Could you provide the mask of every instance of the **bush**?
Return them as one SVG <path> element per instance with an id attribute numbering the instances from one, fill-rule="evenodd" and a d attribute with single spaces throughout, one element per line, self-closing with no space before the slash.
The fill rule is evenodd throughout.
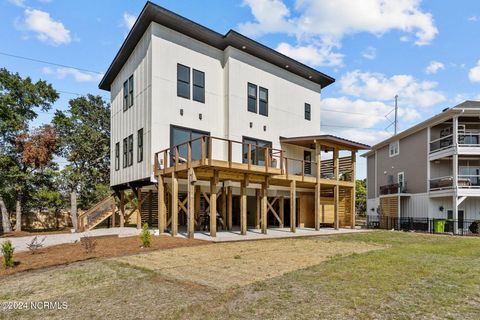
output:
<path id="1" fill-rule="evenodd" d="M 143 247 L 150 247 L 151 243 L 151 237 L 148 225 L 149 224 L 145 223 L 142 228 L 142 231 L 140 235 L 141 240 L 143 244 Z"/>
<path id="2" fill-rule="evenodd" d="M 86 253 L 91 253 L 95 250 L 97 243 L 92 237 L 88 236 L 85 236 L 81 238 L 80 241 Z"/>
<path id="3" fill-rule="evenodd" d="M 472 233 L 477 234 L 479 233 L 480 229 L 480 222 L 479 220 L 475 220 L 477 221 L 472 222 L 469 227 L 469 229 Z"/>
<path id="4" fill-rule="evenodd" d="M 14 248 L 10 240 L 6 240 L 8 241 L 3 242 L 1 248 L 4 259 L 4 263 L 3 264 L 5 268 L 14 267 L 14 262 L 13 258 Z"/>
<path id="5" fill-rule="evenodd" d="M 43 242 L 45 241 L 46 237 L 45 237 L 40 241 L 39 241 L 37 236 L 35 236 L 30 243 L 27 244 L 27 248 L 30 250 L 32 254 L 34 254 L 40 249 L 43 247 Z"/>

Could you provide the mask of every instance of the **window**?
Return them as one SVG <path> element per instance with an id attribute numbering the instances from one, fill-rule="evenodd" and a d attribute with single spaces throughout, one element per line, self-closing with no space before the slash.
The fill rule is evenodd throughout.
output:
<path id="1" fill-rule="evenodd" d="M 306 150 L 304 150 L 304 174 L 307 175 L 311 175 L 312 173 L 312 162 L 311 164 L 312 159 L 312 155 L 310 151 Z"/>
<path id="2" fill-rule="evenodd" d="M 143 160 L 143 128 L 137 131 L 137 162 L 142 162 Z"/>
<path id="3" fill-rule="evenodd" d="M 133 134 L 128 137 L 128 166 L 129 166 L 133 165 Z"/>
<path id="4" fill-rule="evenodd" d="M 248 84 L 248 111 L 256 113 L 257 111 L 257 86 L 253 84 L 249 83 Z"/>
<path id="5" fill-rule="evenodd" d="M 127 143 L 127 138 L 123 139 L 123 168 L 127 167 L 128 163 L 127 165 L 127 147 L 128 147 L 127 145 L 128 141 Z"/>
<path id="6" fill-rule="evenodd" d="M 259 114 L 266 116 L 268 116 L 268 89 L 260 87 L 259 90 Z"/>
<path id="7" fill-rule="evenodd" d="M 126 111 L 128 108 L 128 81 L 125 81 L 123 85 L 123 111 Z"/>
<path id="8" fill-rule="evenodd" d="M 132 107 L 134 102 L 134 84 L 133 75 L 129 77 L 128 83 L 128 87 L 129 91 L 128 98 L 128 108 Z"/>
<path id="9" fill-rule="evenodd" d="M 307 103 L 305 103 L 304 110 L 304 116 L 306 120 L 311 120 L 311 105 Z"/>
<path id="10" fill-rule="evenodd" d="M 248 163 L 248 144 L 250 144 L 251 152 L 250 154 L 251 164 L 258 165 L 265 165 L 265 147 L 270 148 L 269 153 L 271 158 L 271 152 L 272 144 L 271 142 L 258 139 L 243 137 L 243 163 Z"/>
<path id="11" fill-rule="evenodd" d="M 200 102 L 205 103 L 205 76 L 204 72 L 193 69 L 193 100 L 196 101 Z"/>
<path id="12" fill-rule="evenodd" d="M 170 137 L 170 143 L 171 147 L 184 143 L 188 141 L 193 140 L 205 135 L 211 135 L 207 132 L 192 129 L 174 126 L 171 126 Z M 192 151 L 192 160 L 201 160 L 201 139 L 197 139 L 191 143 Z M 187 144 L 182 144 L 184 145 L 179 146 L 179 161 L 186 161 L 188 157 L 188 148 Z M 174 163 L 175 155 L 173 150 L 171 153 L 171 163 Z M 208 139 L 205 144 L 205 153 L 207 157 L 208 150 Z"/>
<path id="13" fill-rule="evenodd" d="M 115 164 L 114 164 L 116 172 L 120 167 L 120 144 L 118 141 L 115 145 Z"/>
<path id="14" fill-rule="evenodd" d="M 177 64 L 177 96 L 182 97 L 188 99 L 190 99 L 190 68 L 186 66 L 179 64 Z"/>
<path id="15" fill-rule="evenodd" d="M 399 141 L 395 141 L 395 142 L 390 143 L 389 148 L 389 156 L 392 157 L 398 155 L 400 151 L 399 150 Z"/>

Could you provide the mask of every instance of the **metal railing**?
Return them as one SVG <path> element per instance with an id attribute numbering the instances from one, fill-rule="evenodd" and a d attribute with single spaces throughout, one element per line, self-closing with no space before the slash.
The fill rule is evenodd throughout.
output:
<path id="1" fill-rule="evenodd" d="M 451 134 L 446 136 L 438 138 L 429 142 L 430 146 L 430 153 L 438 152 L 439 151 L 450 148 L 454 145 L 454 138 L 453 134 Z M 464 133 L 458 132 L 458 145 L 462 147 L 480 147 L 480 133 Z"/>
<path id="2" fill-rule="evenodd" d="M 442 176 L 444 177 L 439 177 L 430 179 L 429 182 L 430 190 L 434 191 L 439 190 L 451 189 L 454 185 L 454 181 L 453 176 Z"/>
<path id="3" fill-rule="evenodd" d="M 380 188 L 380 195 L 385 195 L 402 193 L 406 193 L 407 191 L 407 183 L 405 182 L 401 183 L 395 183 L 387 185 L 382 186 L 378 187 Z"/>
<path id="4" fill-rule="evenodd" d="M 445 190 L 454 188 L 454 176 L 445 176 L 441 177 L 430 179 L 430 190 L 432 191 Z M 480 175 L 458 175 L 457 186 L 462 189 L 469 189 L 480 188 Z"/>
<path id="5" fill-rule="evenodd" d="M 480 145 L 480 133 L 460 133 L 458 134 L 459 144 L 460 146 L 469 147 L 479 147 Z"/>

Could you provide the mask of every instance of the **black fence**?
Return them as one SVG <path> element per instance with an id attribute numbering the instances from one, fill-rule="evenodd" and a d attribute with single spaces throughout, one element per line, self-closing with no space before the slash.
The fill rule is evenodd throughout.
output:
<path id="1" fill-rule="evenodd" d="M 471 220 L 463 219 L 463 220 L 418 218 L 412 218 L 408 217 L 400 218 L 393 217 L 368 215 L 366 221 L 366 228 L 371 229 L 380 229 L 410 231 L 415 231 L 428 233 L 447 234 L 452 234 L 470 236 L 480 236 L 480 220 Z"/>

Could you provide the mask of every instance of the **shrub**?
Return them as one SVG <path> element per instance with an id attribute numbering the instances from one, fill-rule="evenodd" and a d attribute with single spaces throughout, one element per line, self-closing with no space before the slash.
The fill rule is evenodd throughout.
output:
<path id="1" fill-rule="evenodd" d="M 470 224 L 469 229 L 472 233 L 477 234 L 479 233 L 480 229 L 480 222 L 479 220 L 475 220 L 477 221 L 474 221 Z"/>
<path id="2" fill-rule="evenodd" d="M 39 241 L 37 236 L 36 235 L 28 245 L 27 243 L 27 248 L 32 252 L 30 253 L 34 254 L 38 251 L 37 250 L 43 247 L 43 242 L 45 241 L 46 237 L 45 237 L 40 241 Z"/>
<path id="3" fill-rule="evenodd" d="M 10 240 L 6 240 L 8 241 L 3 242 L 1 248 L 4 259 L 4 263 L 3 263 L 5 268 L 14 267 L 14 262 L 13 258 L 14 248 Z"/>
<path id="4" fill-rule="evenodd" d="M 97 243 L 92 237 L 88 236 L 85 236 L 80 239 L 80 243 L 81 243 L 86 253 L 91 253 L 95 250 Z"/>
<path id="5" fill-rule="evenodd" d="M 142 231 L 140 235 L 141 240 L 143 244 L 143 247 L 150 247 L 151 243 L 151 237 L 148 225 L 149 224 L 145 223 L 142 228 Z"/>

